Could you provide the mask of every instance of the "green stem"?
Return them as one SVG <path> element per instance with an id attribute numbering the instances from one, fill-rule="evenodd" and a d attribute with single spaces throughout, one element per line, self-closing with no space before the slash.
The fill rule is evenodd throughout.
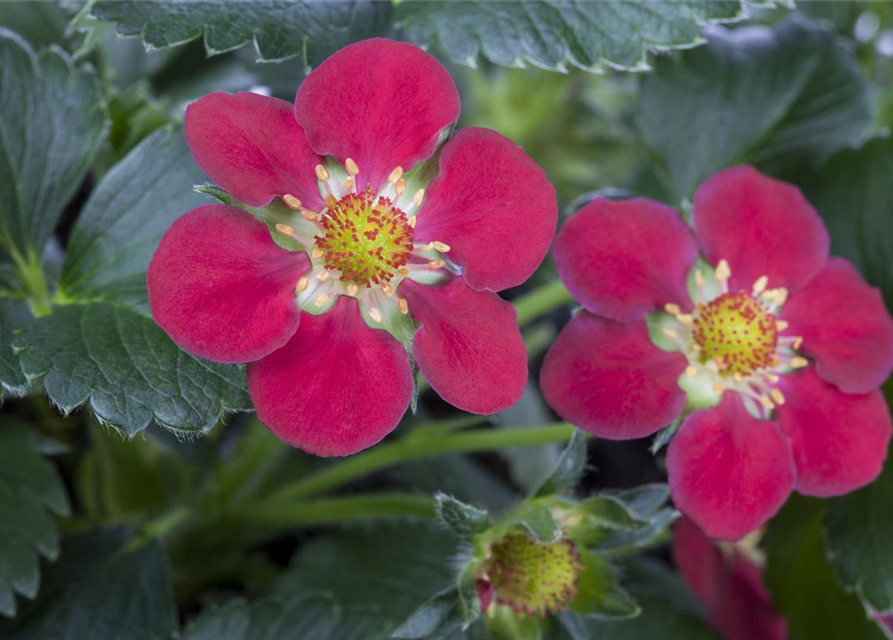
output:
<path id="1" fill-rule="evenodd" d="M 525 294 L 516 299 L 513 303 L 517 311 L 517 320 L 519 325 L 523 325 L 573 301 L 572 297 L 560 280 L 556 279 Z"/>
<path id="2" fill-rule="evenodd" d="M 509 429 L 505 428 L 494 428 L 463 432 L 453 432 L 435 428 L 419 427 L 401 440 L 391 443 L 386 443 L 324 468 L 301 479 L 284 486 L 263 501 L 267 505 L 280 505 L 317 495 L 384 468 L 414 459 L 449 453 L 466 453 L 486 451 L 514 446 L 533 446 L 569 440 L 574 431 L 573 427 L 565 422 L 539 426 Z"/>
<path id="3" fill-rule="evenodd" d="M 271 508 L 260 503 L 245 506 L 224 515 L 220 518 L 223 524 L 247 524 L 253 527 L 286 528 L 301 526 L 315 526 L 330 525 L 379 518 L 420 518 L 431 519 L 435 517 L 434 501 L 431 497 L 384 493 L 332 498 L 309 501 L 301 501 L 284 504 Z"/>
<path id="4" fill-rule="evenodd" d="M 35 317 L 42 317 L 48 315 L 52 312 L 51 298 L 46 284 L 40 259 L 34 252 L 29 250 L 27 259 L 22 257 L 17 250 L 10 253 L 15 264 L 17 273 L 28 295 L 28 302 Z"/>

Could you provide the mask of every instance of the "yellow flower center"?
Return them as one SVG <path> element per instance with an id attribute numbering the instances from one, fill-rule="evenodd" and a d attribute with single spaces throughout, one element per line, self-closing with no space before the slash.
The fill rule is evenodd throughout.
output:
<path id="1" fill-rule="evenodd" d="M 699 305 L 693 319 L 692 336 L 699 352 L 701 362 L 716 361 L 723 373 L 729 375 L 737 373 L 746 376 L 758 370 L 771 367 L 775 358 L 778 339 L 776 317 L 767 311 L 766 307 L 748 293 L 741 291 L 733 293 L 726 293 L 705 305 Z"/>

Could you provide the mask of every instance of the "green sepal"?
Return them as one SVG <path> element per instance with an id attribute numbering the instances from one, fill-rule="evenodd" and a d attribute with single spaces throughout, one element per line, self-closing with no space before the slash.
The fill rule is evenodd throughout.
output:
<path id="1" fill-rule="evenodd" d="M 487 630 L 494 640 L 546 640 L 545 619 L 534 616 L 520 616 L 506 606 L 497 606 L 493 616 L 489 616 L 485 619 Z"/>
<path id="2" fill-rule="evenodd" d="M 455 533 L 463 537 L 470 538 L 486 530 L 489 525 L 489 515 L 487 511 L 462 502 L 451 496 L 439 492 L 435 497 L 435 506 L 438 519 Z"/>
<path id="3" fill-rule="evenodd" d="M 488 533 L 494 539 L 499 539 L 511 532 L 520 529 L 524 530 L 532 536 L 537 542 L 547 544 L 557 541 L 561 536 L 562 532 L 550 509 L 543 504 L 534 502 L 525 502 L 514 509 Z"/>
<path id="4" fill-rule="evenodd" d="M 570 610 L 578 615 L 603 619 L 628 619 L 637 615 L 642 611 L 635 601 L 620 585 L 616 572 L 609 562 L 581 547 L 578 551 L 580 560 L 584 567 L 580 572 L 576 596 L 570 606 Z"/>
<path id="5" fill-rule="evenodd" d="M 552 473 L 548 476 L 534 493 L 535 498 L 564 493 L 570 489 L 577 483 L 584 472 L 587 460 L 587 440 L 581 431 L 577 430 L 561 454 Z"/>

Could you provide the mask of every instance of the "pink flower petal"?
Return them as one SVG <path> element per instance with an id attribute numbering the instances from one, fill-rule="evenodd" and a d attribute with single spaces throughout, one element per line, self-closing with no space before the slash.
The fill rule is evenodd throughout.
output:
<path id="1" fill-rule="evenodd" d="M 564 283 L 577 300 L 590 312 L 622 322 L 634 321 L 658 310 L 668 303 L 674 303 L 687 310 L 692 307 L 686 287 L 686 278 L 697 257 L 697 246 L 689 230 L 674 209 L 654 201 L 642 198 L 619 201 L 597 198 L 567 220 L 557 236 L 553 254 L 558 271 Z"/>
<path id="2" fill-rule="evenodd" d="M 822 379 L 810 368 L 799 373 L 782 377 L 779 386 L 787 401 L 777 409 L 779 423 L 792 442 L 794 459 L 797 467 L 797 491 L 803 494 L 824 497 L 844 494 L 872 482 L 882 469 L 891 435 L 891 421 L 888 407 L 881 392 L 877 391 L 864 395 L 846 394 Z"/>
<path id="3" fill-rule="evenodd" d="M 727 575 L 727 570 L 722 553 L 712 540 L 705 536 L 697 526 L 688 517 L 681 517 L 673 527 L 671 551 L 674 563 L 687 586 L 710 612 L 717 608 L 722 597 Z"/>
<path id="4" fill-rule="evenodd" d="M 362 319 L 356 299 L 341 296 L 331 310 L 321 315 L 304 314 L 300 328 L 285 346 L 262 360 L 249 364 L 247 370 L 249 391 L 260 421 L 285 443 L 319 456 L 344 456 L 353 454 L 377 443 L 395 428 L 408 407 L 412 394 L 413 386 L 408 357 L 402 345 L 386 332 L 368 327 Z"/>
<path id="5" fill-rule="evenodd" d="M 437 60 L 414 45 L 383 39 L 371 39 L 348 46 L 334 54 L 308 75 L 298 90 L 294 109 L 297 119 L 304 128 L 311 145 L 320 155 L 332 155 L 341 162 L 350 156 L 360 167 L 359 185 L 372 184 L 374 191 L 395 167 L 400 166 L 406 171 L 435 152 L 440 132 L 458 119 L 460 108 L 459 94 L 450 75 Z"/>
<path id="6" fill-rule="evenodd" d="M 694 197 L 693 218 L 698 239 L 708 261 L 715 265 L 721 259 L 727 260 L 733 273 L 729 284 L 732 290 L 740 289 L 749 290 L 760 276 L 767 275 L 770 287 L 784 287 L 792 292 L 800 288 L 823 268 L 828 256 L 829 236 L 822 220 L 796 186 L 764 176 L 750 166 L 740 166 L 718 172 L 700 186 Z"/>
<path id="7" fill-rule="evenodd" d="M 295 297 L 295 283 L 311 267 L 305 252 L 288 252 L 275 244 L 266 226 L 241 209 L 219 204 L 200 206 L 177 220 L 164 235 L 149 265 L 147 281 L 150 308 L 155 321 L 180 346 L 194 355 L 219 362 L 242 363 L 262 358 L 285 344 L 298 328 L 299 312 Z"/>
<path id="8" fill-rule="evenodd" d="M 831 258 L 824 269 L 784 305 L 781 317 L 790 323 L 788 334 L 804 337 L 802 351 L 816 359 L 816 371 L 823 378 L 847 393 L 866 393 L 878 388 L 887 378 L 893 369 L 893 323 L 878 289 L 868 286 L 849 262 L 840 258 Z"/>
<path id="9" fill-rule="evenodd" d="M 514 307 L 492 292 L 480 292 L 470 289 L 460 277 L 440 286 L 427 286 L 405 279 L 398 291 L 407 298 L 411 315 L 421 324 L 413 339 L 413 352 L 421 370 L 432 387 L 444 400 L 465 411 L 478 414 L 492 414 L 507 408 L 520 399 L 527 380 L 527 354 L 517 322 Z"/>
<path id="10" fill-rule="evenodd" d="M 736 540 L 760 526 L 777 512 L 793 489 L 795 474 L 790 442 L 774 422 L 755 419 L 745 409 L 737 393 L 726 392 L 717 407 L 692 412 L 672 439 L 668 448 L 667 463 L 670 491 L 676 506 L 712 538 Z"/>
<path id="11" fill-rule="evenodd" d="M 188 106 L 185 117 L 185 137 L 196 162 L 211 179 L 241 202 L 250 206 L 264 206 L 277 196 L 293 194 L 311 208 L 317 209 L 322 206 L 314 170 L 320 159 L 311 149 L 301 127 L 294 118 L 293 106 L 286 101 L 250 93 L 227 94 L 221 91 L 206 95 Z"/>
<path id="12" fill-rule="evenodd" d="M 439 241 L 450 245 L 449 258 L 464 268 L 464 278 L 473 289 L 497 291 L 521 284 L 533 273 L 548 251 L 557 223 L 557 203 L 554 189 L 542 170 L 522 149 L 500 134 L 484 128 L 468 128 L 460 131 L 446 144 L 439 159 L 440 173 L 431 184 L 416 226 L 415 239 L 422 242 Z"/>
<path id="13" fill-rule="evenodd" d="M 663 351 L 651 343 L 644 320 L 629 324 L 619 323 L 580 311 L 565 328 L 546 355 L 541 374 L 541 387 L 546 401 L 564 419 L 597 436 L 609 439 L 633 439 L 647 436 L 667 425 L 681 413 L 685 403 L 685 394 L 677 382 L 688 364 L 682 354 Z"/>
<path id="14" fill-rule="evenodd" d="M 711 624 L 728 640 L 785 640 L 787 633 L 786 621 L 775 612 L 771 597 L 764 584 L 760 568 L 744 555 L 736 550 L 731 558 L 724 557 L 720 549 L 687 518 L 682 518 L 674 527 L 672 547 L 674 561 L 687 585 L 704 604 Z"/>

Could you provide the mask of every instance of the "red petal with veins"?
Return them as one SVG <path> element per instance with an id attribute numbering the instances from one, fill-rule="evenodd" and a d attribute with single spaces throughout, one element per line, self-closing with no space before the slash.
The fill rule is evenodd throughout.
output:
<path id="1" fill-rule="evenodd" d="M 887 404 L 881 392 L 876 391 L 863 395 L 846 394 L 819 377 L 816 372 L 810 368 L 796 374 L 783 376 L 778 385 L 785 397 L 785 404 L 777 408 L 779 424 L 792 441 L 794 460 L 797 467 L 797 491 L 803 494 L 824 497 L 844 494 L 872 482 L 881 472 L 891 436 L 891 419 Z"/>
<path id="2" fill-rule="evenodd" d="M 342 163 L 350 156 L 360 168 L 358 186 L 371 182 L 374 192 L 395 167 L 401 166 L 405 171 L 434 154 L 441 131 L 458 119 L 460 108 L 459 94 L 450 75 L 437 60 L 414 45 L 383 39 L 371 39 L 348 46 L 335 53 L 309 74 L 298 90 L 294 107 L 297 119 L 304 128 L 311 146 L 321 155 L 332 155 Z"/>
<path id="3" fill-rule="evenodd" d="M 299 312 L 295 297 L 295 283 L 311 267 L 305 252 L 288 252 L 274 243 L 266 226 L 241 209 L 219 204 L 201 206 L 178 219 L 164 235 L 148 269 L 147 282 L 150 308 L 155 321 L 180 346 L 194 355 L 219 362 L 242 363 L 262 358 L 285 344 L 299 326 Z"/>
<path id="4" fill-rule="evenodd" d="M 499 291 L 522 283 L 533 273 L 548 251 L 557 223 L 557 203 L 554 189 L 542 170 L 522 149 L 507 138 L 491 130 L 479 128 L 468 128 L 460 131 L 446 144 L 439 159 L 440 173 L 430 186 L 416 225 L 415 239 L 422 242 L 442 241 L 451 247 L 447 257 L 464 268 L 463 275 L 468 285 L 477 290 Z"/>
<path id="5" fill-rule="evenodd" d="M 321 315 L 304 314 L 300 328 L 285 346 L 262 360 L 249 364 L 247 370 L 249 391 L 259 420 L 285 443 L 319 456 L 344 456 L 353 454 L 377 443 L 395 428 L 408 407 L 414 388 L 406 349 L 387 332 L 368 327 L 362 319 L 356 299 L 341 296 L 329 312 Z"/>
<path id="6" fill-rule="evenodd" d="M 685 310 L 692 308 L 686 285 L 686 278 L 697 257 L 697 244 L 675 209 L 648 199 L 640 198 L 619 201 L 597 198 L 568 219 L 557 236 L 554 251 L 555 263 L 562 280 L 577 300 L 592 313 L 623 322 L 635 321 L 662 308 L 666 303 L 675 303 Z"/>
<path id="7" fill-rule="evenodd" d="M 518 326 L 514 307 L 494 293 L 474 291 L 459 277 L 443 285 L 430 287 L 406 279 L 399 287 L 400 294 L 406 297 L 411 315 L 421 323 L 413 339 L 413 352 L 421 370 L 432 387 L 444 400 L 465 411 L 478 414 L 492 414 L 509 407 L 521 398 L 527 379 L 527 352 Z"/>
<path id="8" fill-rule="evenodd" d="M 887 378 L 893 369 L 893 323 L 878 289 L 869 286 L 848 261 L 840 258 L 831 258 L 824 269 L 785 304 L 780 317 L 791 324 L 786 334 L 803 337 L 802 352 L 815 358 L 816 373 L 846 393 L 865 393 L 877 389 Z"/>
<path id="9" fill-rule="evenodd" d="M 689 415 L 670 443 L 667 456 L 668 479 L 672 498 L 677 507 L 701 527 L 709 537 L 727 540 L 737 540 L 763 524 L 779 510 L 794 487 L 795 471 L 790 442 L 776 422 L 754 419 L 745 409 L 738 393 L 726 391 L 717 407 L 695 411 Z"/>
<path id="10" fill-rule="evenodd" d="M 748 290 L 760 276 L 767 275 L 770 288 L 784 287 L 793 292 L 802 287 L 823 268 L 828 257 L 829 237 L 824 223 L 796 186 L 765 176 L 750 166 L 740 166 L 717 172 L 697 189 L 693 204 L 693 218 L 697 237 L 707 260 L 714 265 L 722 259 L 727 260 L 731 268 L 730 288 Z"/>
<path id="11" fill-rule="evenodd" d="M 681 413 L 685 403 L 685 394 L 677 382 L 688 364 L 682 354 L 663 351 L 651 342 L 644 320 L 633 323 L 619 323 L 584 312 L 577 314 L 563 330 L 546 355 L 541 374 L 541 387 L 546 401 L 562 418 L 597 436 L 610 439 L 633 439 L 647 436 L 667 425 Z"/>
<path id="12" fill-rule="evenodd" d="M 311 149 L 301 127 L 294 118 L 292 104 L 282 100 L 250 93 L 231 94 L 216 92 L 206 95 L 188 106 L 185 117 L 185 137 L 196 162 L 209 177 L 238 201 L 251 206 L 264 206 L 277 196 L 288 194 L 296 196 L 310 208 L 318 210 L 322 205 L 313 168 L 322 160 Z"/>

